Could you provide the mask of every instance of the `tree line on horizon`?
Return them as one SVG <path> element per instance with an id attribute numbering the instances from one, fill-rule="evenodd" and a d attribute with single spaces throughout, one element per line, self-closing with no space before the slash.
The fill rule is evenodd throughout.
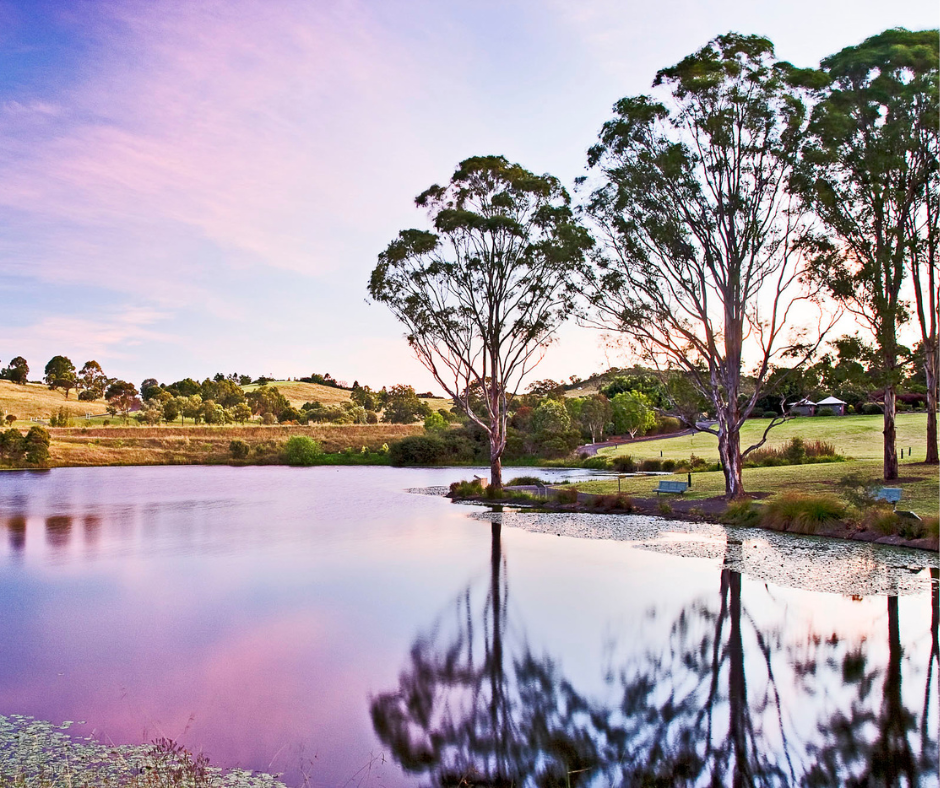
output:
<path id="1" fill-rule="evenodd" d="M 367 288 L 373 300 L 386 304 L 404 325 L 410 346 L 448 394 L 489 439 L 492 486 L 500 487 L 514 396 L 567 318 L 612 333 L 664 379 L 679 379 L 706 405 L 716 424 L 704 424 L 672 394 L 659 409 L 693 430 L 716 435 L 728 499 L 743 496 L 742 465 L 787 415 L 771 419 L 758 442 L 742 448 L 741 427 L 769 398 L 783 396 L 813 366 L 843 313 L 853 314 L 869 337 L 841 339 L 847 358 L 855 341 L 871 388 L 878 389 L 884 417 L 883 477 L 898 478 L 895 419 L 899 389 L 912 356 L 920 360 L 927 404 L 927 463 L 937 464 L 938 297 L 937 254 L 940 176 L 938 172 L 938 32 L 891 29 L 825 58 L 813 69 L 778 61 L 769 38 L 727 33 L 655 76 L 651 94 L 621 98 L 587 155 L 588 174 L 576 181 L 578 205 L 555 176 L 535 174 L 501 156 L 477 156 L 461 161 L 447 185 L 434 185 L 415 199 L 428 215 L 433 229 L 403 229 L 380 255 Z M 912 352 L 901 346 L 898 330 L 910 322 L 920 331 L 920 342 Z"/>

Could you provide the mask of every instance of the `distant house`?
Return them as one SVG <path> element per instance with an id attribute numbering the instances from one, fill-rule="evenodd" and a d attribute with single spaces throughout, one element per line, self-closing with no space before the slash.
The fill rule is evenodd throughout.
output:
<path id="1" fill-rule="evenodd" d="M 815 403 L 807 398 L 805 398 L 789 406 L 789 414 L 795 416 L 815 416 L 816 403 Z"/>
<path id="2" fill-rule="evenodd" d="M 847 403 L 833 396 L 830 396 L 816 403 L 817 408 L 827 407 L 833 411 L 834 415 L 841 416 L 845 416 L 845 408 Z"/>

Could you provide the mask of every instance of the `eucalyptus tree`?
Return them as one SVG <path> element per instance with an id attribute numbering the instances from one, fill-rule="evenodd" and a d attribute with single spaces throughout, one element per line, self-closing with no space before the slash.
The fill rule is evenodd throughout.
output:
<path id="1" fill-rule="evenodd" d="M 460 163 L 448 184 L 432 186 L 416 198 L 416 205 L 427 210 L 434 230 L 406 229 L 380 255 L 368 286 L 372 299 L 386 304 L 407 329 L 407 339 L 416 355 L 456 404 L 488 435 L 492 486 L 502 487 L 501 458 L 506 445 L 510 401 L 526 375 L 540 361 L 556 330 L 574 309 L 574 289 L 568 284 L 591 244 L 590 236 L 574 219 L 567 191 L 551 175 L 537 175 L 499 156 L 471 157 Z"/>
<path id="2" fill-rule="evenodd" d="M 924 334 L 929 388 L 933 388 L 933 409 L 936 413 L 936 346 L 937 136 L 938 43 L 936 30 L 915 32 L 895 28 L 824 59 L 819 71 L 805 74 L 806 83 L 816 88 L 816 102 L 809 127 L 809 139 L 795 183 L 824 227 L 807 241 L 815 257 L 814 276 L 872 332 L 879 352 L 880 383 L 884 388 L 884 479 L 898 478 L 895 417 L 896 395 L 904 355 L 897 329 L 911 317 L 902 289 L 909 270 L 913 272 L 918 314 Z M 931 422 L 932 461 L 936 462 L 936 415 Z"/>
<path id="3" fill-rule="evenodd" d="M 770 421 L 760 440 L 742 452 L 740 429 L 760 399 L 781 381 L 769 378 L 773 365 L 783 357 L 796 358 L 797 366 L 813 354 L 834 320 L 796 308 L 807 328 L 793 329 L 795 306 L 809 303 L 813 294 L 802 287 L 803 259 L 793 245 L 805 222 L 798 201 L 786 190 L 808 114 L 799 92 L 787 79 L 792 67 L 776 60 L 771 42 L 763 37 L 727 33 L 675 65 L 658 72 L 653 85 L 662 101 L 647 94 L 621 99 L 588 156 L 595 181 L 586 208 L 606 242 L 585 282 L 595 325 L 624 333 L 635 350 L 657 369 L 681 373 L 715 413 L 715 426 L 701 425 L 696 414 L 673 408 L 688 427 L 717 435 L 727 497 L 743 496 L 742 457 L 762 444 L 782 418 Z M 754 384 L 745 391 L 741 381 L 748 372 Z"/>

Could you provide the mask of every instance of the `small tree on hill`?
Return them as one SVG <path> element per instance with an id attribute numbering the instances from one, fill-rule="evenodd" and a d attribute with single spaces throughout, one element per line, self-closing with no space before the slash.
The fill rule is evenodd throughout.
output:
<path id="1" fill-rule="evenodd" d="M 131 409 L 140 404 L 138 397 L 138 391 L 135 385 L 129 382 L 120 380 L 115 380 L 108 387 L 104 395 L 108 401 L 109 405 L 115 412 L 120 414 L 125 422 Z"/>
<path id="2" fill-rule="evenodd" d="M 44 379 L 45 383 L 53 390 L 60 388 L 64 389 L 66 400 L 68 398 L 69 391 L 78 384 L 76 371 L 73 363 L 67 357 L 61 356 L 55 356 L 46 364 Z"/>
<path id="3" fill-rule="evenodd" d="M 103 371 L 99 363 L 93 359 L 85 362 L 78 374 L 78 386 L 81 390 L 79 394 L 79 399 L 89 401 L 97 400 L 103 397 L 105 390 L 110 381 Z"/>
<path id="4" fill-rule="evenodd" d="M 0 372 L 0 377 L 18 385 L 26 385 L 29 373 L 29 367 L 25 358 L 18 356 L 11 360 L 7 368 Z"/>
<path id="5" fill-rule="evenodd" d="M 407 329 L 407 339 L 417 356 L 453 400 L 489 436 L 491 486 L 502 487 L 501 459 L 506 446 L 510 401 L 528 372 L 537 364 L 557 328 L 573 309 L 573 293 L 569 284 L 573 268 L 580 263 L 591 239 L 573 218 L 567 193 L 554 176 L 534 174 L 500 156 L 483 156 L 463 160 L 446 186 L 435 185 L 417 197 L 416 204 L 428 211 L 434 230 L 403 230 L 380 256 L 368 286 L 372 298 L 386 304 Z M 468 399 L 475 385 L 484 391 L 481 408 L 472 408 Z"/>
<path id="6" fill-rule="evenodd" d="M 383 415 L 383 422 L 409 424 L 426 415 L 430 412 L 430 408 L 424 403 L 418 397 L 413 387 L 405 385 L 396 385 L 389 388 Z"/>
<path id="7" fill-rule="evenodd" d="M 631 438 L 644 435 L 656 425 L 656 419 L 652 403 L 648 396 L 642 393 L 634 391 L 628 391 L 615 395 L 611 401 L 612 418 L 615 431 L 620 434 L 629 434 Z"/>

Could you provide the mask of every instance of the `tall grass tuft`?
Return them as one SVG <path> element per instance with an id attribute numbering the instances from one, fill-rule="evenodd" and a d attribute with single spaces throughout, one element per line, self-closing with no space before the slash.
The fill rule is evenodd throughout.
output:
<path id="1" fill-rule="evenodd" d="M 736 501 L 729 504 L 721 517 L 721 522 L 731 525 L 747 527 L 754 527 L 759 525 L 761 520 L 761 512 L 754 504 L 752 500 L 747 499 L 740 501 Z"/>
<path id="2" fill-rule="evenodd" d="M 787 493 L 776 497 L 764 505 L 761 515 L 761 525 L 771 529 L 812 535 L 822 529 L 833 526 L 842 521 L 846 513 L 846 506 L 835 497 L 827 495 L 807 495 L 799 493 Z"/>

